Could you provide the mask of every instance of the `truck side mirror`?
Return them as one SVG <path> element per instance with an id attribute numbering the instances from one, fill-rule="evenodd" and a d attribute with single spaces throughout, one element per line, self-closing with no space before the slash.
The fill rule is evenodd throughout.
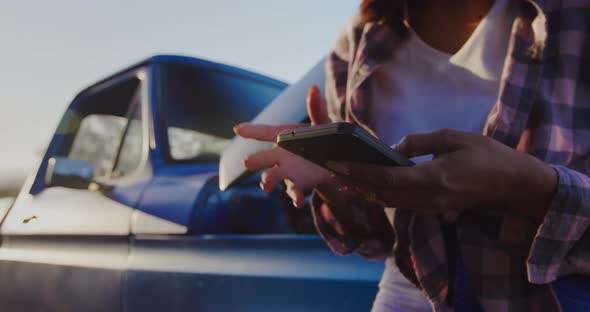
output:
<path id="1" fill-rule="evenodd" d="M 55 186 L 60 186 L 78 189 L 88 189 L 93 182 L 95 166 L 89 162 L 61 157 L 51 157 L 48 161 L 47 169 L 45 177 L 46 187 Z"/>

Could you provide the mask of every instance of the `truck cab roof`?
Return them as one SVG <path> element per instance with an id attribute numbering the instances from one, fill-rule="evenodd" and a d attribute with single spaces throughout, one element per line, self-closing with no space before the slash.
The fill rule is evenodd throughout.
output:
<path id="1" fill-rule="evenodd" d="M 141 68 L 154 64 L 180 64 L 196 66 L 203 68 L 222 71 L 232 73 L 248 76 L 251 79 L 262 81 L 267 84 L 271 84 L 283 89 L 289 84 L 280 80 L 248 70 L 233 66 L 232 66 L 199 58 L 179 55 L 171 55 L 164 54 L 160 55 L 154 55 L 132 65 L 124 68 L 100 80 L 81 90 L 76 97 L 101 85 L 117 77 L 129 72 L 135 71 Z"/>

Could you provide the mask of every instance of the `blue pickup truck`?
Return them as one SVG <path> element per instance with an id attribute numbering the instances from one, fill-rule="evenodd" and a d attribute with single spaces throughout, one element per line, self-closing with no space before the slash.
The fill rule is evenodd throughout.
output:
<path id="1" fill-rule="evenodd" d="M 233 137 L 232 128 L 235 124 L 252 119 L 289 85 L 282 82 L 237 68 L 192 58 L 176 56 L 156 56 L 115 74 L 85 89 L 76 96 L 65 113 L 35 174 L 30 176 L 13 205 L 0 214 L 0 308 L 6 311 L 368 311 L 371 305 L 383 267 L 382 263 L 368 261 L 357 256 L 340 257 L 333 254 L 315 232 L 309 210 L 296 210 L 281 190 L 268 195 L 259 189 L 257 175 L 246 178 L 222 193 L 218 186 L 218 157 Z"/>

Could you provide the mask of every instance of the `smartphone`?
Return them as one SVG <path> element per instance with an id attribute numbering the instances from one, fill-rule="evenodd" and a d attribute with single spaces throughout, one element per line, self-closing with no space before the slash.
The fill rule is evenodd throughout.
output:
<path id="1" fill-rule="evenodd" d="M 286 149 L 323 167 L 327 168 L 326 163 L 330 161 L 337 161 L 365 163 L 388 166 L 411 166 L 415 164 L 412 161 L 400 153 L 394 150 L 384 143 L 360 127 L 351 123 L 343 122 L 287 130 L 280 133 L 277 137 L 277 144 L 281 147 Z"/>

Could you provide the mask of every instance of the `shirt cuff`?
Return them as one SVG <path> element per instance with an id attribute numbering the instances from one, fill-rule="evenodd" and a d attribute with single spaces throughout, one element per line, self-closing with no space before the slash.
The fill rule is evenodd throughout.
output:
<path id="1" fill-rule="evenodd" d="M 557 191 L 541 224 L 533 241 L 527 262 L 528 278 L 531 283 L 540 284 L 546 284 L 554 281 L 560 276 L 576 272 L 577 266 L 574 259 L 568 259 L 568 255 L 572 254 L 574 246 L 586 232 L 590 223 L 590 178 L 584 174 L 562 166 L 551 166 L 558 172 L 559 180 Z"/>
<path id="2" fill-rule="evenodd" d="M 360 244 L 360 242 L 349 237 L 338 234 L 330 223 L 324 220 L 320 211 L 322 205 L 327 205 L 314 190 L 311 203 L 311 211 L 316 228 L 319 234 L 334 253 L 341 255 L 348 255 L 354 252 Z"/>
<path id="3" fill-rule="evenodd" d="M 362 213 L 368 211 L 376 211 L 371 209 L 378 209 L 375 207 L 349 207 L 348 209 L 355 210 L 357 218 L 359 213 L 364 215 L 360 219 L 364 219 L 363 227 L 369 229 L 369 232 L 359 235 L 342 235 L 338 234 L 330 223 L 322 217 L 320 210 L 323 205 L 327 205 L 315 191 L 312 196 L 311 207 L 312 214 L 316 228 L 319 234 L 334 253 L 341 255 L 348 255 L 353 253 L 357 253 L 366 258 L 374 260 L 383 260 L 392 253 L 394 236 L 391 226 L 384 212 L 380 214 L 370 213 Z M 345 233 L 348 232 L 346 226 L 343 225 Z"/>

